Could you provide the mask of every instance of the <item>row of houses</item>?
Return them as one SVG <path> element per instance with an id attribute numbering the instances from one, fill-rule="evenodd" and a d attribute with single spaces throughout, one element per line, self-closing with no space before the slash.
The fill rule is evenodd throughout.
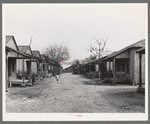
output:
<path id="1" fill-rule="evenodd" d="M 97 59 L 91 62 L 89 62 L 85 64 L 81 64 L 79 68 L 78 69 L 79 73 L 85 74 L 89 76 L 90 78 L 94 78 L 91 76 L 95 76 L 98 77 L 99 68 L 100 70 L 102 79 L 110 79 L 113 83 L 114 84 L 119 82 L 120 83 L 124 83 L 133 85 L 135 84 L 139 84 L 141 88 L 141 86 L 145 83 L 145 40 L 141 40 L 118 51 L 112 53 L 104 57 L 103 57 L 99 60 L 100 59 Z M 100 60 L 100 65 L 99 66 L 99 62 Z"/>
<path id="2" fill-rule="evenodd" d="M 6 89 L 10 84 L 15 85 L 19 84 L 23 86 L 24 86 L 28 84 L 32 85 L 34 81 L 40 79 L 44 77 L 49 77 L 53 72 L 55 70 L 62 68 L 61 66 L 52 62 L 47 61 L 44 55 L 42 54 L 37 50 L 31 50 L 31 48 L 29 45 L 25 45 L 21 46 L 22 45 L 17 45 L 17 43 L 14 37 L 15 36 L 6 36 L 6 40 L 5 44 L 6 50 L 5 49 L 6 69 Z"/>

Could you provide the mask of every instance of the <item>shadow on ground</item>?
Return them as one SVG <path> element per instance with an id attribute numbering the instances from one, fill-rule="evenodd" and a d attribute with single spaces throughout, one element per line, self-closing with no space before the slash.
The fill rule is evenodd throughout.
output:
<path id="1" fill-rule="evenodd" d="M 94 85 L 107 86 L 112 86 L 112 84 L 108 82 L 107 83 L 103 83 L 100 81 L 96 81 L 92 80 L 90 81 L 83 81 L 83 84 L 90 85 Z"/>

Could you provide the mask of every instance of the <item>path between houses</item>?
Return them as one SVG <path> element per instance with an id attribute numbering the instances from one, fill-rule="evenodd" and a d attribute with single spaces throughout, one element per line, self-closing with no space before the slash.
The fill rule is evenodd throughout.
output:
<path id="1" fill-rule="evenodd" d="M 7 89 L 10 93 L 6 94 L 6 112 L 27 113 L 83 113 L 107 113 L 122 112 L 120 113 L 126 112 L 124 113 L 131 112 L 145 112 L 145 102 L 144 104 L 145 99 L 143 94 L 139 94 L 135 93 L 137 86 L 122 85 L 118 85 L 114 86 L 108 84 L 106 85 L 86 85 L 90 83 L 94 83 L 94 80 L 92 80 L 88 79 L 81 75 L 75 75 L 68 73 L 64 73 L 66 74 L 61 74 L 61 76 L 58 85 L 55 78 L 53 77 L 49 78 L 45 78 L 41 81 L 40 81 L 31 87 L 22 88 L 20 87 L 15 87 Z"/>

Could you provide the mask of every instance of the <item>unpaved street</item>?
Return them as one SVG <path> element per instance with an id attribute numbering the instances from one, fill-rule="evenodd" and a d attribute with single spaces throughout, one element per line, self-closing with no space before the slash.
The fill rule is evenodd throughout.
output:
<path id="1" fill-rule="evenodd" d="M 134 93 L 136 91 L 137 87 L 138 86 L 120 85 L 111 85 L 107 84 L 97 85 L 88 85 L 94 83 L 94 80 L 88 79 L 81 75 L 75 75 L 68 73 L 64 74 L 61 74 L 61 76 L 58 85 L 55 78 L 53 77 L 49 78 L 45 78 L 41 81 L 37 82 L 36 84 L 31 87 L 24 87 L 26 88 L 16 87 L 10 88 L 8 89 L 9 93 L 6 94 L 6 112 L 27 113 L 37 113 L 41 112 L 46 113 L 107 113 L 122 112 L 120 113 L 126 112 L 124 113 L 132 112 L 136 113 L 137 112 L 145 112 L 145 99 L 144 94 L 140 94 Z"/>

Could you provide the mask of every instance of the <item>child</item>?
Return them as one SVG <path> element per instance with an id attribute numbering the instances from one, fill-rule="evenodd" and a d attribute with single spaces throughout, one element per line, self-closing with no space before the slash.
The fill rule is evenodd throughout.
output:
<path id="1" fill-rule="evenodd" d="M 59 77 L 59 73 L 57 71 L 56 78 L 58 84 Z"/>

